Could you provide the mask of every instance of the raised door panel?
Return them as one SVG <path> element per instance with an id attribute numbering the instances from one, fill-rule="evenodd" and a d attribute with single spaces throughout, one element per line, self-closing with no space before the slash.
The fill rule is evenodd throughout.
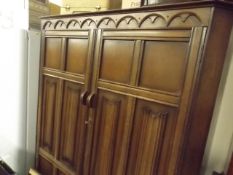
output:
<path id="1" fill-rule="evenodd" d="M 122 95 L 100 91 L 98 97 L 98 102 L 97 113 L 95 117 L 94 132 L 94 140 L 92 154 L 92 163 L 91 170 L 90 174 L 95 175 L 115 175 L 124 174 L 125 170 L 125 165 L 127 157 L 127 142 L 129 134 L 129 131 L 127 127 L 128 120 L 127 109 L 127 97 Z"/>
<path id="2" fill-rule="evenodd" d="M 40 129 L 40 147 L 42 148 L 51 154 L 54 154 L 55 148 L 54 138 L 55 134 L 55 125 L 56 111 L 58 110 L 56 102 L 57 102 L 58 90 L 58 86 L 59 80 L 57 79 L 45 76 L 43 80 L 43 91 L 42 98 L 43 98 L 41 122 Z"/>
<path id="3" fill-rule="evenodd" d="M 61 68 L 62 50 L 62 38 L 49 37 L 45 39 L 45 54 L 44 63 L 44 67 L 56 69 L 60 69 Z"/>
<path id="4" fill-rule="evenodd" d="M 94 134 L 94 140 L 92 154 L 91 175 L 116 175 L 120 174 L 133 175 L 144 175 L 167 174 L 166 168 L 169 164 L 169 160 L 171 156 L 172 145 L 174 137 L 174 132 L 177 120 L 177 108 L 134 98 L 110 92 L 100 90 L 98 94 L 98 99 L 97 112 L 95 117 Z"/>
<path id="5" fill-rule="evenodd" d="M 171 144 L 174 136 L 173 133 L 176 123 L 177 116 L 176 109 L 174 108 L 146 101 L 141 100 L 137 100 L 135 108 L 133 125 L 133 129 L 131 137 L 131 143 L 129 149 L 129 155 L 127 167 L 127 174 L 134 175 L 150 175 L 161 174 L 159 171 L 159 165 L 164 166 L 168 165 L 168 160 L 170 155 L 171 149 Z"/>
<path id="6" fill-rule="evenodd" d="M 132 40 L 119 40 L 107 39 L 103 41 L 102 56 L 101 62 L 100 65 L 100 79 L 101 79 L 122 83 L 129 84 L 131 73 L 131 69 L 133 61 L 133 57 L 134 47 L 135 42 Z"/>
<path id="7" fill-rule="evenodd" d="M 120 91 L 123 93 L 129 94 L 136 96 L 143 96 L 147 93 L 156 93 L 157 96 L 168 95 L 164 98 L 153 100 L 165 100 L 179 97 L 182 93 L 186 74 L 188 68 L 191 36 L 192 32 L 189 30 L 168 30 L 122 31 L 106 31 L 99 33 L 98 40 L 98 48 L 96 52 L 95 62 L 94 73 L 95 78 L 93 78 L 93 83 L 95 87 L 94 91 L 101 86 L 101 88 L 109 88 L 111 85 L 111 90 Z M 151 97 L 156 95 L 152 94 Z"/>
<path id="8" fill-rule="evenodd" d="M 89 77 L 85 77 L 90 75 L 91 70 L 92 66 L 92 53 L 94 45 L 94 41 L 95 31 L 62 31 L 58 32 L 46 31 L 43 37 L 42 44 L 44 53 L 42 54 L 43 58 L 43 73 L 50 74 L 57 77 L 61 78 L 70 79 L 74 79 L 79 81 L 84 78 L 89 79 Z M 88 87 L 89 86 L 88 82 L 84 81 Z"/>
<path id="9" fill-rule="evenodd" d="M 84 157 L 85 145 L 85 128 L 86 130 L 85 122 L 86 118 L 85 113 L 85 109 L 81 102 L 80 101 L 80 95 L 83 90 L 82 86 L 76 83 L 66 82 L 64 84 L 63 100 L 62 111 L 61 125 L 60 138 L 59 160 L 64 163 L 67 167 L 74 171 L 78 171 L 78 174 L 82 174 L 82 170 Z"/>
<path id="10" fill-rule="evenodd" d="M 188 60 L 187 55 L 189 46 L 189 42 L 167 41 L 145 41 L 144 49 L 143 53 L 141 69 L 141 73 L 139 81 L 139 86 L 141 87 L 163 91 L 173 93 L 180 95 L 184 81 L 186 68 Z"/>
<path id="11" fill-rule="evenodd" d="M 81 74 L 85 74 L 86 68 L 87 59 L 88 53 L 88 39 L 84 38 L 69 38 L 67 42 L 67 48 L 66 67 L 66 71 L 73 73 Z"/>

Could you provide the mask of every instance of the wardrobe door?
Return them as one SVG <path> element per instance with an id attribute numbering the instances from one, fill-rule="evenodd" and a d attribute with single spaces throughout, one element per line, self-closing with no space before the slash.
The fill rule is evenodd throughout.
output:
<path id="1" fill-rule="evenodd" d="M 62 32 L 51 32 L 47 31 L 44 35 L 43 39 L 44 45 L 44 54 L 42 55 L 41 82 L 41 95 L 39 113 L 39 130 L 40 136 L 38 148 L 39 156 L 42 157 L 41 160 L 46 160 L 50 168 L 44 169 L 42 166 L 38 166 L 45 174 L 54 175 L 58 172 L 63 173 L 67 175 L 72 174 L 82 174 L 85 166 L 84 162 L 87 131 L 86 121 L 88 121 L 86 102 L 85 101 L 90 87 L 90 77 L 92 61 L 92 56 L 91 52 L 93 48 L 94 32 L 92 31 Z M 38 164 L 41 164 L 46 161 L 39 161 Z M 50 170 L 46 173 L 46 169 Z"/>
<path id="2" fill-rule="evenodd" d="M 192 88 L 194 84 L 198 70 L 198 56 L 202 46 L 202 38 L 204 34 L 204 28 L 198 28 L 191 30 L 137 30 L 131 31 L 127 30 L 115 31 L 99 31 L 98 35 L 93 76 L 92 92 L 88 99 L 88 104 L 92 109 L 91 118 L 94 122 L 93 127 L 93 140 L 90 173 L 92 175 L 167 175 L 175 174 L 175 169 L 180 156 L 180 146 L 182 146 L 183 132 L 188 114 L 189 102 L 192 95 Z"/>

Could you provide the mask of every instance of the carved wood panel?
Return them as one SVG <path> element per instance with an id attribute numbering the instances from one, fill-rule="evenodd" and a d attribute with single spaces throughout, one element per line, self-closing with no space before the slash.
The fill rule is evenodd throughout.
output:
<path id="1" fill-rule="evenodd" d="M 94 138 L 92 154 L 91 169 L 90 174 L 95 175 L 114 175 L 123 174 L 142 175 L 167 174 L 166 167 L 168 165 L 171 154 L 172 143 L 174 138 L 174 130 L 176 126 L 177 116 L 177 109 L 152 102 L 141 100 L 110 92 L 99 90 L 97 112 L 95 116 L 94 133 Z"/>
<path id="2" fill-rule="evenodd" d="M 83 87 L 76 83 L 67 82 L 67 80 L 64 84 L 63 100 L 62 109 L 62 117 L 61 122 L 60 139 L 59 160 L 65 164 L 67 166 L 73 170 L 78 172 L 78 174 L 82 174 L 83 163 L 85 147 L 85 132 L 86 128 L 85 123 L 86 117 L 85 112 L 85 107 L 81 104 L 80 99 L 80 95 L 82 91 Z"/>
<path id="3" fill-rule="evenodd" d="M 143 175 L 168 174 L 164 172 L 163 173 L 159 172 L 159 167 L 162 163 L 163 168 L 168 162 L 169 156 L 172 156 L 168 153 L 171 151 L 171 143 L 173 139 L 173 130 L 176 124 L 176 120 L 177 116 L 176 109 L 150 102 L 141 100 L 137 100 L 134 116 L 133 129 L 131 137 L 131 141 L 129 149 L 129 155 L 127 167 L 127 174 L 134 175 Z"/>
<path id="4" fill-rule="evenodd" d="M 58 84 L 59 80 L 57 79 L 45 76 L 43 80 L 43 92 L 42 97 L 43 102 L 42 109 L 41 123 L 40 130 L 40 147 L 41 147 L 51 154 L 54 154 L 55 148 L 54 140 L 55 132 L 55 123 L 56 113 L 58 109 L 57 106 L 56 101 L 58 100 L 57 97 L 59 92 L 58 91 Z"/>
<path id="5" fill-rule="evenodd" d="M 92 149 L 92 154 L 91 169 L 90 174 L 95 175 L 113 175 L 124 174 L 125 170 L 125 164 L 127 157 L 127 141 L 129 133 L 129 128 L 127 128 L 127 124 L 128 116 L 126 115 L 127 111 L 127 97 L 120 95 L 101 91 L 98 95 L 98 101 L 97 114 L 95 115 L 94 134 L 94 141 Z"/>

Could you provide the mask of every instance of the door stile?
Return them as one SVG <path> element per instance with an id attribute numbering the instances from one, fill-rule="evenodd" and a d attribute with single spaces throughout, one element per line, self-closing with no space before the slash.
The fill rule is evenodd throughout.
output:
<path id="1" fill-rule="evenodd" d="M 94 55 L 95 51 L 96 43 L 97 32 L 96 29 L 91 29 L 89 32 L 89 41 L 88 56 L 88 60 L 87 60 L 89 64 L 87 66 L 86 76 L 85 83 L 85 91 L 87 91 L 87 95 L 86 99 L 87 101 L 87 97 L 90 95 L 92 88 L 92 83 L 94 64 Z M 92 132 L 93 123 L 92 114 L 92 110 L 89 109 L 91 108 L 86 107 L 86 119 L 85 123 L 87 130 L 85 137 L 86 136 L 85 148 L 84 159 L 84 166 L 83 175 L 87 175 L 89 174 L 90 160 L 91 150 L 90 152 L 92 142 L 91 137 L 92 137 L 91 130 Z"/>
<path id="2" fill-rule="evenodd" d="M 173 175 L 174 173 L 179 174 L 177 167 L 181 160 L 182 153 L 181 151 L 184 145 L 185 141 L 185 131 L 188 119 L 191 106 L 191 102 L 193 98 L 194 88 L 197 81 L 197 76 L 199 72 L 201 59 L 202 59 L 202 50 L 204 43 L 204 39 L 206 32 L 205 28 L 201 27 L 196 27 L 192 29 L 192 34 L 190 42 L 190 48 L 188 54 L 189 61 L 188 62 L 186 75 L 183 92 L 181 96 L 179 107 L 180 111 L 178 116 L 177 125 L 175 130 L 175 134 L 174 139 L 169 166 L 167 171 L 169 175 Z"/>

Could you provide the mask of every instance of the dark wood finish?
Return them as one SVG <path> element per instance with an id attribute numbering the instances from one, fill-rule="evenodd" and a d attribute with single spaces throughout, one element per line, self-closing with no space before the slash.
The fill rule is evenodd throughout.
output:
<path id="1" fill-rule="evenodd" d="M 61 38 L 47 38 L 46 41 L 45 46 L 46 44 L 46 50 L 45 61 L 44 65 L 49 68 L 60 69 L 61 67 L 61 52 L 62 42 Z"/>
<path id="2" fill-rule="evenodd" d="M 124 40 L 123 41 L 119 40 L 108 40 L 106 39 L 103 43 L 103 56 L 102 61 L 100 66 L 101 66 L 100 78 L 102 79 L 124 83 L 129 83 L 130 77 L 130 72 L 132 65 L 133 57 L 134 41 L 130 41 Z"/>
<path id="3" fill-rule="evenodd" d="M 84 134 L 86 129 L 85 122 L 86 121 L 85 114 L 85 109 L 83 108 L 79 98 L 82 91 L 82 85 L 81 87 L 74 83 L 66 82 L 64 84 L 64 92 L 62 110 L 61 126 L 59 156 L 60 161 L 61 161 L 69 167 L 78 172 L 78 174 L 82 174 L 83 161 L 84 154 L 85 134 Z"/>
<path id="4" fill-rule="evenodd" d="M 184 75 L 186 70 L 186 66 L 187 62 L 186 57 L 188 49 L 188 42 L 182 42 L 160 41 L 162 42 L 156 41 L 146 41 L 145 44 L 142 66 L 141 76 L 139 82 L 139 86 L 147 88 L 160 90 L 178 94 L 182 93 L 181 92 L 184 80 Z M 169 79 L 171 81 L 166 81 Z"/>
<path id="5" fill-rule="evenodd" d="M 126 144 L 119 148 L 117 146 L 113 147 L 114 143 L 108 143 L 106 147 L 110 149 L 114 153 L 121 150 L 126 154 L 122 155 L 119 153 L 115 155 L 108 154 L 104 152 L 93 153 L 93 162 L 102 162 L 98 159 L 106 158 L 105 154 L 111 155 L 112 161 L 105 159 L 104 160 L 111 164 L 102 163 L 107 166 L 98 165 L 92 165 L 91 174 L 151 174 L 167 174 L 175 171 L 172 169 L 176 164 L 179 152 L 173 147 L 182 143 L 181 133 L 184 128 L 184 122 L 186 118 L 186 110 L 182 110 L 174 115 L 176 108 L 172 109 L 171 114 L 168 114 L 170 110 L 165 111 L 163 108 L 159 112 L 160 106 L 152 107 L 155 104 L 151 102 L 154 93 L 167 94 L 169 97 L 174 96 L 178 96 L 180 102 L 177 103 L 178 107 L 188 109 L 187 101 L 192 91 L 192 84 L 195 80 L 196 68 L 195 66 L 198 61 L 199 48 L 202 44 L 201 39 L 204 30 L 198 28 L 191 33 L 190 31 L 161 31 L 157 33 L 148 31 L 131 31 L 129 38 L 128 32 L 114 31 L 105 31 L 98 35 L 99 44 L 97 48 L 94 65 L 96 65 L 93 72 L 94 76 L 92 89 L 93 93 L 102 94 L 100 90 L 110 91 L 113 96 L 117 94 L 123 94 L 126 96 L 133 96 L 133 103 L 122 105 L 127 107 L 125 114 L 131 113 L 127 117 L 119 116 L 127 120 L 119 125 L 127 124 L 132 127 L 127 129 L 124 134 L 126 138 L 121 141 Z M 124 82 L 120 79 L 103 80 L 101 72 L 104 67 L 102 66 L 106 59 L 113 60 L 115 54 L 109 54 L 107 58 L 104 53 L 110 48 L 105 46 L 105 40 L 114 41 L 117 37 L 119 44 L 124 40 L 134 42 L 133 54 L 128 54 L 124 55 L 124 60 L 128 60 L 133 56 L 133 63 L 130 69 L 125 69 L 125 73 L 130 79 Z M 179 77 L 178 80 L 174 78 L 173 82 L 178 82 L 180 85 L 173 91 L 169 90 L 170 84 L 167 85 L 167 89 L 158 87 L 166 87 L 166 84 L 158 78 L 150 82 L 144 74 L 145 71 L 149 71 L 149 77 L 164 74 L 172 74 L 175 70 L 176 69 L 177 74 L 170 77 Z M 104 138 L 99 135 L 100 130 L 115 120 L 114 118 L 107 122 L 99 122 L 95 121 L 94 135 L 94 139 L 100 140 L 99 137 Z M 167 55 L 167 49 L 161 49 L 166 43 L 171 44 L 169 48 L 175 52 L 179 52 L 177 58 Z M 152 51 L 148 51 L 147 42 L 157 45 L 159 49 L 159 55 L 152 54 Z M 104 118 L 105 113 L 98 113 L 98 111 L 102 111 L 102 100 L 97 102 L 97 115 L 93 118 Z M 114 69 L 116 64 L 118 64 L 124 67 L 124 63 L 119 59 L 114 59 L 114 63 L 108 65 L 109 70 Z M 148 83 L 157 83 L 157 86 L 140 87 L 145 78 Z M 140 127 L 143 131 L 143 122 L 151 124 L 151 129 L 140 132 Z M 159 115 L 164 116 L 169 115 L 169 117 L 161 117 L 162 118 L 168 118 L 163 121 L 160 116 L 154 117 L 159 119 L 154 122 L 149 119 L 153 116 Z M 111 45 L 111 50 L 118 50 L 118 45 Z M 171 65 L 183 65 L 183 68 L 177 69 Z M 130 94 L 130 89 L 134 89 L 137 96 Z M 142 106 L 139 99 L 147 100 Z M 162 97 L 158 103 L 163 104 L 165 100 Z M 158 68 L 153 61 L 157 59 L 162 60 L 157 62 Z M 151 96 L 145 96 L 147 91 L 151 92 Z M 161 70 L 160 66 L 166 67 L 165 71 Z M 128 133 L 133 129 L 130 139 Z M 122 87 L 126 86 L 129 88 L 119 88 L 119 84 Z M 97 150 L 96 146 L 95 140 L 93 147 Z M 97 83 L 105 81 L 105 88 L 102 83 Z M 170 132 L 179 127 L 176 132 Z M 180 42 L 182 49 L 174 50 L 180 47 Z M 151 133 L 158 133 L 157 137 Z M 121 159 L 121 164 L 116 160 Z M 181 121 L 177 123 L 177 117 Z M 117 139 L 116 135 L 111 137 Z M 114 116 L 112 113 L 107 116 Z M 155 65 L 152 70 L 151 65 Z M 99 101 L 103 97 L 98 97 Z M 154 100 L 159 100 L 156 96 Z M 127 47 L 124 52 L 129 50 Z M 162 155 L 158 154 L 163 151 Z M 151 140 L 152 136 L 155 140 Z M 144 142 L 141 139 L 143 136 Z M 129 146 L 129 140 L 131 143 Z M 125 157 L 127 155 L 130 157 Z M 116 166 L 119 168 L 114 168 Z"/>
<path id="6" fill-rule="evenodd" d="M 89 88 L 91 62 L 91 54 L 90 53 L 93 47 L 93 32 L 85 31 L 76 32 L 66 32 L 65 35 L 59 35 L 52 33 L 48 34 L 44 34 L 43 45 L 42 50 L 44 50 L 46 54 L 42 54 L 41 69 L 41 78 L 40 82 L 42 95 L 40 98 L 38 125 L 39 138 L 38 153 L 39 153 L 38 157 L 43 157 L 42 162 L 38 161 L 37 164 L 38 170 L 43 174 L 55 175 L 63 172 L 66 174 L 83 174 L 85 149 L 87 123 L 88 119 L 87 114 L 87 109 L 82 99 L 80 99 L 81 94 L 88 92 Z M 51 167 L 51 171 L 49 168 L 43 169 L 44 163 L 46 167 Z M 44 160 L 50 162 L 46 164 Z"/>
<path id="7" fill-rule="evenodd" d="M 94 135 L 94 139 L 92 155 L 92 164 L 90 174 L 96 175 L 119 174 L 124 174 L 124 163 L 127 157 L 126 150 L 127 135 L 129 135 L 129 132 L 126 126 L 128 120 L 127 111 L 127 100 L 125 96 L 117 95 L 112 94 L 104 92 L 100 92 L 98 97 L 99 101 L 98 102 L 97 113 L 95 118 Z"/>
<path id="8" fill-rule="evenodd" d="M 68 39 L 67 48 L 67 58 L 66 67 L 66 71 L 74 73 L 83 74 L 85 73 L 85 69 L 86 65 L 88 49 L 88 39 Z"/>
<path id="9" fill-rule="evenodd" d="M 65 175 L 65 174 L 59 171 L 57 174 L 58 175 Z"/>
<path id="10" fill-rule="evenodd" d="M 41 174 L 53 174 L 53 168 L 52 164 L 45 159 L 41 157 L 40 157 L 38 161 L 39 162 L 38 165 L 38 169 L 39 169 Z"/>
<path id="11" fill-rule="evenodd" d="M 177 113 L 175 108 L 171 108 L 154 103 L 138 100 L 135 109 L 132 137 L 132 140 L 129 149 L 129 158 L 128 163 L 127 174 L 131 174 L 133 175 L 138 174 L 142 175 L 146 174 L 150 175 L 159 174 L 165 174 L 164 169 L 159 167 L 168 165 L 168 161 L 166 159 L 170 156 L 171 145 L 168 144 L 172 142 L 174 136 L 172 132 L 170 132 L 174 129 L 176 122 L 176 117 Z M 164 152 L 166 154 L 160 154 Z M 161 161 L 165 160 L 167 161 Z"/>
<path id="12" fill-rule="evenodd" d="M 232 4 L 215 1 L 192 2 L 173 5 L 161 5 L 139 9 L 48 17 L 42 19 L 42 43 L 40 90 L 40 100 L 38 112 L 38 136 L 37 167 L 48 174 L 55 175 L 184 175 L 196 175 L 200 173 L 200 167 L 221 73 L 228 40 L 232 25 Z"/>
<path id="13" fill-rule="evenodd" d="M 190 111 L 189 131 L 186 133 L 187 137 L 187 145 L 184 151 L 184 159 L 182 167 L 182 174 L 186 175 L 187 173 L 191 175 L 195 175 L 199 173 L 201 166 L 202 159 L 204 152 L 206 142 L 211 121 L 216 98 L 222 70 L 231 30 L 233 21 L 227 19 L 232 19 L 233 11 L 226 11 L 223 9 L 217 8 L 213 11 L 213 15 L 210 28 L 209 28 L 203 55 L 203 59 L 199 75 L 199 82 L 196 86 L 195 91 L 195 98 L 193 99 L 191 113 Z M 215 52 L 212 51 L 215 47 Z M 194 171 L 190 171 L 191 168 Z"/>
<path id="14" fill-rule="evenodd" d="M 56 79 L 45 77 L 44 78 L 43 98 L 43 102 L 42 113 L 41 124 L 40 143 L 40 147 L 41 147 L 49 152 L 49 153 L 54 154 L 55 152 L 55 146 L 54 142 L 55 132 L 54 133 L 55 127 L 55 118 L 57 114 L 56 111 L 58 111 L 56 102 L 58 101 L 58 80 Z"/>

